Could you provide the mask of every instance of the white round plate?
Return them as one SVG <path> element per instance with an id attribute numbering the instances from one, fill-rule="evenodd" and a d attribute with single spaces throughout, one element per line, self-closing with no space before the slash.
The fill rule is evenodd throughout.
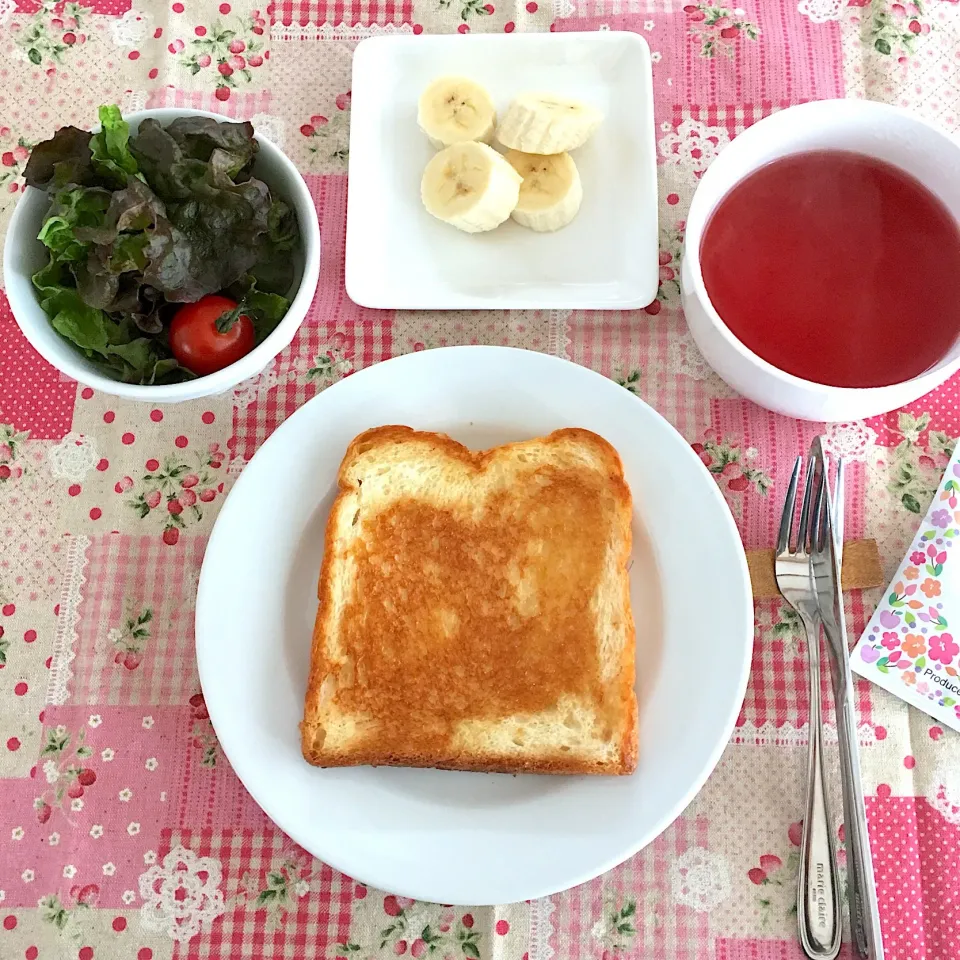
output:
<path id="1" fill-rule="evenodd" d="M 752 649 L 753 609 L 745 557 L 732 517 L 713 479 L 681 436 L 651 408 L 608 378 L 564 360 L 528 351 L 480 346 L 429 350 L 386 361 L 352 375 L 303 406 L 272 435 L 242 472 L 219 516 L 201 569 L 196 615 L 197 658 L 204 695 L 220 743 L 242 782 L 269 817 L 310 853 L 358 880 L 397 894 L 436 902 L 477 905 L 513 902 L 547 895 L 591 879 L 618 864 L 651 841 L 681 813 L 708 777 L 729 738 L 743 698 Z M 633 496 L 635 546 L 631 590 L 638 640 L 637 675 L 641 706 L 639 768 L 629 777 L 510 776 L 392 768 L 315 769 L 302 760 L 299 738 L 326 518 L 336 492 L 336 472 L 349 441 L 366 428 L 389 423 L 445 433 L 475 449 L 535 437 L 566 426 L 581 426 L 604 436 L 619 451 Z"/>

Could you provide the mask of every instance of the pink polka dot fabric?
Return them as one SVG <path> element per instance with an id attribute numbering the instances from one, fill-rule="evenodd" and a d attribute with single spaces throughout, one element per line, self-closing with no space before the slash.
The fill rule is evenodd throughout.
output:
<path id="1" fill-rule="evenodd" d="M 960 845 L 960 828 L 954 823 L 947 823 L 925 798 L 888 796 L 874 798 L 867 803 L 874 849 L 877 888 L 884 919 L 884 933 L 888 953 L 905 958 L 947 957 L 960 936 L 960 875 L 956 855 Z"/>
<path id="2" fill-rule="evenodd" d="M 643 850 L 596 880 L 540 900 L 494 906 L 423 904 L 346 876 L 301 848 L 267 819 L 235 776 L 220 746 L 197 677 L 193 633 L 196 587 L 208 537 L 230 486 L 270 434 L 304 403 L 347 375 L 404 352 L 483 342 L 549 352 L 593 368 L 651 404 L 684 435 L 718 485 L 747 547 L 772 547 L 792 460 L 818 432 L 849 461 L 848 534 L 877 540 L 885 568 L 895 567 L 936 487 L 960 429 L 960 377 L 901 410 L 853 424 L 804 424 L 758 409 L 727 389 L 697 353 L 682 314 L 678 276 L 690 200 L 707 166 L 730 140 L 770 113 L 810 99 L 865 96 L 901 105 L 956 133 L 960 120 L 960 4 L 857 0 L 745 1 L 743 6 L 659 0 L 242 0 L 89 0 L 79 4 L 0 0 L 0 236 L 24 190 L 23 171 L 31 147 L 65 124 L 90 127 L 100 104 L 205 109 L 252 123 L 282 147 L 308 183 L 324 241 L 320 283 L 303 326 L 263 374 L 220 396 L 178 405 L 127 403 L 64 378 L 28 347 L 0 288 L 0 959 L 5 960 L 270 960 L 402 958 L 438 960 L 799 960 L 795 893 L 809 717 L 805 649 L 795 621 L 779 602 L 758 601 L 750 679 L 731 743 L 695 802 Z M 349 301 L 343 283 L 353 52 L 358 40 L 374 35 L 493 34 L 629 30 L 645 37 L 652 55 L 662 281 L 655 302 L 633 312 L 571 311 L 402 312 L 365 310 Z M 872 846 L 888 960 L 956 960 L 960 941 L 960 791 L 956 735 L 862 680 L 855 689 Z M 857 636 L 872 614 L 876 593 L 851 592 L 846 600 L 850 634 Z M 836 783 L 830 783 L 841 871 L 847 854 Z M 923 267 L 903 251 L 903 283 L 923 283 Z M 833 748 L 834 705 L 824 682 L 828 750 Z M 463 870 L 471 870 L 471 842 L 463 838 Z M 584 831 L 603 829 L 583 810 Z"/>
<path id="3" fill-rule="evenodd" d="M 77 385 L 46 363 L 25 340 L 17 325 L 4 292 L 0 289 L 0 422 L 13 422 L 29 430 L 34 440 L 59 440 L 70 430 Z"/>

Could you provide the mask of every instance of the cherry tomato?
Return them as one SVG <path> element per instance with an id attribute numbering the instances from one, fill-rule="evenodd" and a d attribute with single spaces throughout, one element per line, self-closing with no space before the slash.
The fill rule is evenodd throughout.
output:
<path id="1" fill-rule="evenodd" d="M 240 314 L 224 332 L 220 332 L 216 323 L 220 317 L 236 309 L 237 303 L 226 297 L 208 294 L 196 302 L 181 307 L 175 315 L 170 327 L 169 335 L 172 352 L 180 364 L 200 377 L 224 368 L 237 361 L 252 350 L 255 344 L 255 332 L 252 320 L 246 314 Z"/>

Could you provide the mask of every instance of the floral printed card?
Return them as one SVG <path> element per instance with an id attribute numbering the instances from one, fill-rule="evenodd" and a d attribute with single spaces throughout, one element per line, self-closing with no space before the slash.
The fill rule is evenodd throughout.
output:
<path id="1" fill-rule="evenodd" d="M 852 654 L 851 665 L 853 670 L 960 732 L 960 646 L 953 633 L 960 624 L 960 446 L 944 472 L 944 478 L 893 581 Z"/>

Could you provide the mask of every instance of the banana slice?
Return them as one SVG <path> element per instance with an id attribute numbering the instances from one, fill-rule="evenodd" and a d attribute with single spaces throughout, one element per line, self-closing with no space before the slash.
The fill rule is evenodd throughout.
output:
<path id="1" fill-rule="evenodd" d="M 517 205 L 522 177 L 497 151 L 483 143 L 467 142 L 448 147 L 432 158 L 425 169 L 421 184 L 421 199 L 428 212 L 437 218 L 469 233 L 491 230 L 507 219 Z"/>
<path id="2" fill-rule="evenodd" d="M 477 83 L 462 77 L 441 77 L 430 84 L 420 97 L 418 108 L 418 123 L 433 145 L 439 149 L 461 142 L 472 141 L 490 142 L 496 125 L 496 115 L 494 105 L 487 91 Z"/>
<path id="3" fill-rule="evenodd" d="M 519 96 L 512 102 L 501 122 L 497 135 L 498 140 L 506 147 L 528 153 L 553 155 L 572 150 L 584 144 L 594 132 L 602 121 L 602 115 L 594 108 L 579 102 L 545 94 L 527 93 Z"/>
<path id="4" fill-rule="evenodd" d="M 523 226 L 538 232 L 554 231 L 566 226 L 576 215 L 582 202 L 582 187 L 577 167 L 568 153 L 552 155 L 540 155 L 511 150 L 506 155 L 506 159 L 523 178 L 517 205 L 511 214 L 512 219 Z"/>

